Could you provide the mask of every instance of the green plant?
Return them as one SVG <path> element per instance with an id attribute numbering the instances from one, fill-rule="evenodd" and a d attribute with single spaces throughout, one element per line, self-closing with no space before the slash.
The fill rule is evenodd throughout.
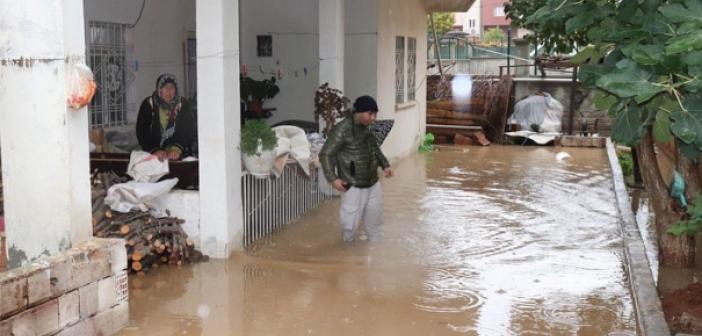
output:
<path id="1" fill-rule="evenodd" d="M 618 161 L 619 161 L 622 171 L 625 177 L 628 177 L 633 175 L 633 170 L 634 166 L 633 159 L 631 154 L 627 152 L 617 152 Z"/>
<path id="2" fill-rule="evenodd" d="M 263 102 L 276 96 L 280 91 L 279 87 L 277 86 L 275 77 L 273 77 L 259 81 L 253 79 L 249 77 L 240 76 L 240 91 L 241 99 L 248 103 L 255 101 Z"/>
<path id="3" fill-rule="evenodd" d="M 251 156 L 261 154 L 257 152 L 259 143 L 260 143 L 263 151 L 274 149 L 277 143 L 277 136 L 270 126 L 267 125 L 263 120 L 249 119 L 244 124 L 242 128 L 240 142 L 241 140 L 240 148 L 242 153 Z"/>
<path id="4" fill-rule="evenodd" d="M 317 123 L 321 117 L 325 122 L 325 128 L 322 134 L 326 137 L 335 124 L 337 119 L 350 114 L 350 101 L 347 97 L 343 96 L 340 90 L 331 88 L 328 83 L 323 83 L 318 89 L 315 94 L 314 102 L 315 108 L 314 113 Z"/>
<path id="5" fill-rule="evenodd" d="M 687 212 L 688 218 L 680 221 L 673 225 L 668 228 L 667 232 L 676 236 L 686 235 L 693 236 L 702 230 L 702 198 L 698 194 L 693 200 L 691 204 L 686 208 Z"/>
<path id="6" fill-rule="evenodd" d="M 483 40 L 485 44 L 490 45 L 496 46 L 501 44 L 505 39 L 505 33 L 501 30 L 503 29 L 498 28 L 494 27 L 496 28 L 492 28 L 485 32 Z"/>
<path id="7" fill-rule="evenodd" d="M 446 12 L 441 12 L 435 13 L 429 15 L 433 15 L 436 32 L 436 34 L 440 36 L 451 30 L 455 22 L 455 17 L 454 13 Z M 433 32 L 432 31 L 430 18 L 427 18 L 427 27 L 429 33 Z"/>

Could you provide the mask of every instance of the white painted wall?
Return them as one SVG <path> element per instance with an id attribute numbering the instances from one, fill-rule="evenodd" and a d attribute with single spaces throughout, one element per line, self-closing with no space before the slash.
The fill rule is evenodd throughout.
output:
<path id="1" fill-rule="evenodd" d="M 274 107 L 278 109 L 268 121 L 270 125 L 283 120 L 296 119 L 314 121 L 314 108 L 313 101 L 319 78 L 319 43 L 318 26 L 319 0 L 300 0 L 290 1 L 268 0 L 241 0 L 241 64 L 247 65 L 249 76 L 258 80 L 271 77 L 277 69 L 281 69 L 284 77 L 278 83 L 281 92 L 274 98 L 264 103 L 264 107 Z M 273 39 L 273 57 L 258 57 L 256 48 L 257 44 L 256 36 L 271 34 Z M 308 71 L 306 77 L 303 70 L 306 66 Z M 260 73 L 261 66 L 266 74 Z M 298 77 L 294 77 L 297 69 Z"/>
<path id="2" fill-rule="evenodd" d="M 378 74 L 378 54 L 377 50 L 378 42 L 377 0 L 345 0 L 345 75 L 344 93 L 352 102 L 357 96 L 366 95 L 377 96 Z"/>
<path id="3" fill-rule="evenodd" d="M 327 83 L 332 87 L 344 92 L 344 79 L 345 19 L 345 0 L 319 0 L 319 61 L 320 65 L 319 84 L 321 85 Z"/>
<path id="4" fill-rule="evenodd" d="M 378 0 L 378 62 L 377 71 L 379 115 L 377 119 L 395 119 L 395 126 L 381 148 L 389 159 L 399 159 L 416 151 L 426 128 L 426 68 L 427 32 L 426 23 L 427 13 L 422 0 Z M 397 110 L 395 104 L 395 36 L 417 37 L 416 103 Z"/>
<path id="5" fill-rule="evenodd" d="M 80 20 L 83 14 L 81 0 L 29 0 L 21 2 L 0 2 L 0 59 L 11 61 L 0 66 L 0 100 L 6 108 L 0 115 L 0 127 L 2 131 L 2 168 L 8 255 L 8 267 L 13 268 L 23 265 L 43 255 L 55 254 L 92 237 L 88 157 L 88 136 L 87 109 L 74 110 L 67 108 L 65 82 L 67 59 L 84 62 L 83 26 Z M 34 60 L 30 63 L 13 63 L 21 58 Z"/>
<path id="6" fill-rule="evenodd" d="M 188 35 L 188 31 L 195 31 L 195 0 L 147 0 L 141 18 L 136 26 L 132 28 L 127 28 L 126 34 L 127 44 L 126 88 L 128 109 L 127 118 L 132 123 L 136 121 L 139 106 L 144 98 L 152 93 L 155 87 L 155 81 L 159 75 L 166 72 L 175 74 L 178 78 L 181 93 L 191 97 L 196 88 L 186 88 L 185 74 L 184 45 Z M 84 0 L 86 32 L 89 21 L 99 21 L 131 25 L 135 23 L 142 5 L 142 0 Z"/>
<path id="7" fill-rule="evenodd" d="M 456 13 L 456 24 L 459 24 L 463 26 L 463 31 L 472 35 L 473 36 L 481 36 L 482 33 L 481 28 L 482 28 L 481 21 L 481 0 L 475 0 L 472 5 L 470 9 L 466 12 Z M 475 24 L 471 29 L 469 22 L 470 20 L 474 20 Z"/>

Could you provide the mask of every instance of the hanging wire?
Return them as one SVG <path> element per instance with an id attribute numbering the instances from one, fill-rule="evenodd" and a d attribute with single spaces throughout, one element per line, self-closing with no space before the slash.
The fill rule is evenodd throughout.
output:
<path id="1" fill-rule="evenodd" d="M 138 16 L 136 20 L 133 24 L 128 27 L 132 28 L 135 28 L 136 26 L 139 22 L 142 16 L 145 6 L 146 0 L 142 0 L 142 3 L 140 11 Z"/>

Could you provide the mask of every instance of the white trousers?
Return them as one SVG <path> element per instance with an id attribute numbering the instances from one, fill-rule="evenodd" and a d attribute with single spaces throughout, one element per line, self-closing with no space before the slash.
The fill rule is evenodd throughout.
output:
<path id="1" fill-rule="evenodd" d="M 383 202 L 382 191 L 379 181 L 370 188 L 359 188 L 353 187 L 341 194 L 340 220 L 342 227 L 342 239 L 345 241 L 353 241 L 361 221 L 363 221 L 367 235 L 370 241 L 380 241 L 382 238 L 382 231 L 381 226 L 383 222 Z"/>

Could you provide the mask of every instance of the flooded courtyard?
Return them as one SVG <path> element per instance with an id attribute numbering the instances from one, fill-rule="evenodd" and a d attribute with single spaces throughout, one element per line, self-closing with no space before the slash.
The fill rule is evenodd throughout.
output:
<path id="1" fill-rule="evenodd" d="M 395 178 L 383 180 L 385 216 L 384 241 L 377 243 L 358 241 L 343 244 L 337 222 L 339 199 L 331 200 L 232 259 L 175 268 L 163 267 L 142 276 L 130 276 L 130 324 L 120 335 L 527 335 L 636 335 L 635 313 L 626 274 L 622 242 L 607 158 L 605 150 L 544 147 L 485 146 L 412 155 L 397 164 Z M 558 152 L 566 151 L 571 158 L 557 159 Z"/>

